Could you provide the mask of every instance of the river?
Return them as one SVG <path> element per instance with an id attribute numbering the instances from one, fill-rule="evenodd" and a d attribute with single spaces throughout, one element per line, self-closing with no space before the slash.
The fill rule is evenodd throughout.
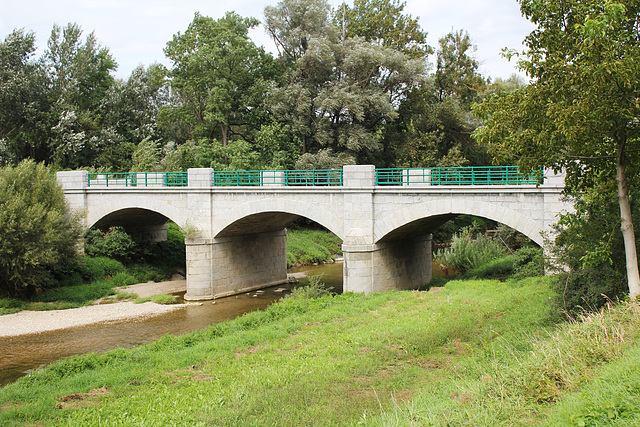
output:
<path id="1" fill-rule="evenodd" d="M 66 357 L 92 352 L 102 352 L 119 347 L 129 348 L 154 341 L 166 334 L 178 335 L 203 329 L 214 323 L 232 319 L 250 311 L 265 309 L 274 302 L 282 298 L 294 285 L 283 285 L 243 294 L 197 304 L 188 304 L 185 308 L 149 318 L 97 324 L 15 337 L 0 338 L 0 386 L 7 384 L 35 369 Z M 336 292 L 342 292 L 342 263 L 317 266 L 307 266 L 289 270 L 290 273 L 303 272 L 309 275 L 322 274 L 324 283 Z M 281 288 L 287 288 L 285 292 L 275 292 Z"/>

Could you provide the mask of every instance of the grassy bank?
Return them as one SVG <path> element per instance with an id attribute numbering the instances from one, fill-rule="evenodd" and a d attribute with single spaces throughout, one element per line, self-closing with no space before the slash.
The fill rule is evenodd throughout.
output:
<path id="1" fill-rule="evenodd" d="M 342 251 L 341 246 L 342 242 L 339 237 L 327 231 L 302 228 L 293 228 L 287 231 L 287 267 L 303 265 L 326 263 L 330 262 L 335 258 L 342 255 Z"/>
<path id="2" fill-rule="evenodd" d="M 152 344 L 129 350 L 117 349 L 102 355 L 90 354 L 59 362 L 0 390 L 0 424 L 89 425 L 516 425 L 564 422 L 579 425 L 602 416 L 630 421 L 638 412 L 636 395 L 640 375 L 634 375 L 640 351 L 634 342 L 640 325 L 637 305 L 625 305 L 580 323 L 554 326 L 548 311 L 549 279 L 532 278 L 518 282 L 478 281 L 451 281 L 444 289 L 427 292 L 393 292 L 366 296 L 350 294 L 309 300 L 289 300 L 197 333 L 177 337 L 167 336 Z M 602 398 L 593 398 L 594 390 L 607 386 L 610 394 Z"/>

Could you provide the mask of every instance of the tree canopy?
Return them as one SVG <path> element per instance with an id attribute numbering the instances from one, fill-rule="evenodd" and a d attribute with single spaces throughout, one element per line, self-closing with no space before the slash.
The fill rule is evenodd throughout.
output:
<path id="1" fill-rule="evenodd" d="M 636 189 L 640 164 L 640 32 L 640 3 L 632 0 L 609 1 L 555 0 L 520 0 L 521 10 L 537 27 L 524 41 L 529 50 L 520 56 L 519 66 L 533 79 L 529 85 L 506 96 L 492 98 L 477 111 L 488 121 L 476 134 L 479 141 L 490 146 L 491 150 L 498 158 L 516 160 L 526 171 L 542 166 L 566 170 L 568 190 L 582 190 L 604 184 L 617 190 L 621 226 L 625 247 L 628 286 L 632 297 L 640 294 L 640 282 L 635 237 L 629 200 L 629 185 Z"/>

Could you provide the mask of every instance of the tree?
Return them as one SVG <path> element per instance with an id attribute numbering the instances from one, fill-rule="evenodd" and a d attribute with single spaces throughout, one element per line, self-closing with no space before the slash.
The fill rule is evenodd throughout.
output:
<path id="1" fill-rule="evenodd" d="M 0 46 L 0 165 L 7 164 L 17 164 L 21 159 L 29 157 L 40 160 L 47 160 L 48 151 L 47 140 L 50 130 L 46 118 L 50 105 L 48 94 L 48 81 L 42 61 L 34 59 L 36 50 L 35 33 L 17 29 L 7 36 Z"/>
<path id="2" fill-rule="evenodd" d="M 56 276 L 72 265 L 77 255 L 77 246 L 81 228 L 79 218 L 70 213 L 62 190 L 48 168 L 31 160 L 25 160 L 15 167 L 7 166 L 0 169 L 0 248 L 0 292 L 12 296 L 27 296 L 40 289 L 52 286 L 56 283 Z"/>
<path id="3" fill-rule="evenodd" d="M 478 95 L 483 89 L 485 82 L 482 76 L 478 73 L 479 63 L 473 55 L 478 48 L 472 42 L 468 32 L 461 30 L 450 33 L 439 39 L 439 48 L 437 52 L 437 68 L 434 76 L 436 95 L 441 102 L 448 98 L 455 98 L 465 109 L 469 109 L 472 103 L 478 99 Z"/>
<path id="4" fill-rule="evenodd" d="M 322 150 L 322 156 L 346 153 L 341 159 L 350 158 L 349 162 L 364 161 L 379 148 L 381 132 L 385 125 L 396 119 L 398 106 L 410 90 L 417 86 L 423 80 L 424 62 L 419 59 L 411 59 L 401 52 L 367 41 L 360 37 L 353 37 L 342 40 L 332 36 L 337 31 L 316 25 L 317 33 L 305 32 L 304 46 L 296 50 L 297 59 L 285 77 L 285 84 L 270 89 L 268 105 L 275 117 L 281 118 L 290 131 L 302 141 L 302 152 L 314 155 Z M 295 10 L 303 16 L 302 8 L 306 5 L 319 3 L 306 0 L 297 0 L 297 6 L 293 7 L 294 0 L 280 2 L 279 16 L 287 16 L 286 11 Z M 295 34 L 294 29 L 280 29 L 269 32 L 280 34 Z M 277 22 L 297 22 L 296 19 L 283 19 Z M 331 22 L 316 15 L 318 22 Z M 305 163 L 313 163 L 312 159 L 306 158 Z M 295 39 L 287 44 L 293 46 Z"/>
<path id="5" fill-rule="evenodd" d="M 48 161 L 52 160 L 62 168 L 85 166 L 90 165 L 97 148 L 99 126 L 97 114 L 99 106 L 115 80 L 110 73 L 118 67 L 107 48 L 100 47 L 94 33 L 90 33 L 83 42 L 81 26 L 71 22 L 64 29 L 54 24 L 44 56 L 44 61 L 48 74 L 51 88 L 50 96 L 53 102 L 51 114 L 52 120 L 51 126 L 52 132 L 49 141 L 51 153 Z"/>
<path id="6" fill-rule="evenodd" d="M 426 43 L 427 34 L 420 27 L 417 19 L 403 12 L 407 1 L 393 0 L 355 0 L 352 8 L 344 3 L 334 11 L 334 18 L 337 23 L 341 24 L 343 39 L 351 37 L 363 37 L 366 41 L 375 43 L 401 52 L 412 58 L 420 58 L 426 61 L 426 57 L 433 53 L 433 48 Z"/>
<path id="7" fill-rule="evenodd" d="M 259 128 L 260 107 L 266 88 L 266 82 L 273 69 L 270 63 L 272 58 L 248 38 L 248 30 L 260 24 L 255 18 L 243 18 L 234 13 L 227 13 L 223 18 L 216 20 L 196 13 L 194 19 L 185 33 L 175 35 L 165 48 L 165 54 L 174 64 L 169 73 L 171 87 L 178 95 L 181 105 L 171 109 L 192 126 L 191 139 L 205 138 L 213 139 L 219 136 L 224 147 L 234 134 L 247 138 L 244 134 L 247 128 Z"/>
<path id="8" fill-rule="evenodd" d="M 520 0 L 521 10 L 538 27 L 524 40 L 529 50 L 520 57 L 519 65 L 532 79 L 531 84 L 506 96 L 492 98 L 477 111 L 488 121 L 477 133 L 478 140 L 489 145 L 498 158 L 517 158 L 524 171 L 544 166 L 557 170 L 565 169 L 567 173 L 566 183 L 569 191 L 579 191 L 615 181 L 625 253 L 627 278 L 630 295 L 634 297 L 640 294 L 640 276 L 628 187 L 636 188 L 640 163 L 640 40 L 638 34 L 640 3 L 634 0 L 605 1 L 557 0 Z"/>
<path id="9" fill-rule="evenodd" d="M 332 24 L 330 17 L 331 8 L 327 0 L 282 0 L 275 6 L 267 6 L 264 11 L 266 29 L 276 44 L 281 56 L 293 63 L 299 59 L 305 54 L 309 47 L 310 40 L 315 37 L 326 37 L 335 38 L 337 33 L 335 28 Z"/>

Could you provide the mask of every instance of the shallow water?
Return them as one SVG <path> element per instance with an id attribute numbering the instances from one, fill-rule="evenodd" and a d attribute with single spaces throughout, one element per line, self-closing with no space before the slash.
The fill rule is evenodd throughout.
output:
<path id="1" fill-rule="evenodd" d="M 166 334 L 178 335 L 203 329 L 212 324 L 232 319 L 250 311 L 266 309 L 269 305 L 283 297 L 294 285 L 282 285 L 248 293 L 198 304 L 189 304 L 185 307 L 162 315 L 147 318 L 104 323 L 15 337 L 0 338 L 0 385 L 5 385 L 26 374 L 31 370 L 69 356 L 93 352 L 102 352 L 118 347 L 128 348 L 155 341 Z M 304 267 L 289 271 L 296 272 L 303 271 L 310 275 L 322 274 L 324 283 L 338 292 L 342 292 L 342 263 Z M 285 292 L 275 292 L 282 288 L 286 288 Z"/>

